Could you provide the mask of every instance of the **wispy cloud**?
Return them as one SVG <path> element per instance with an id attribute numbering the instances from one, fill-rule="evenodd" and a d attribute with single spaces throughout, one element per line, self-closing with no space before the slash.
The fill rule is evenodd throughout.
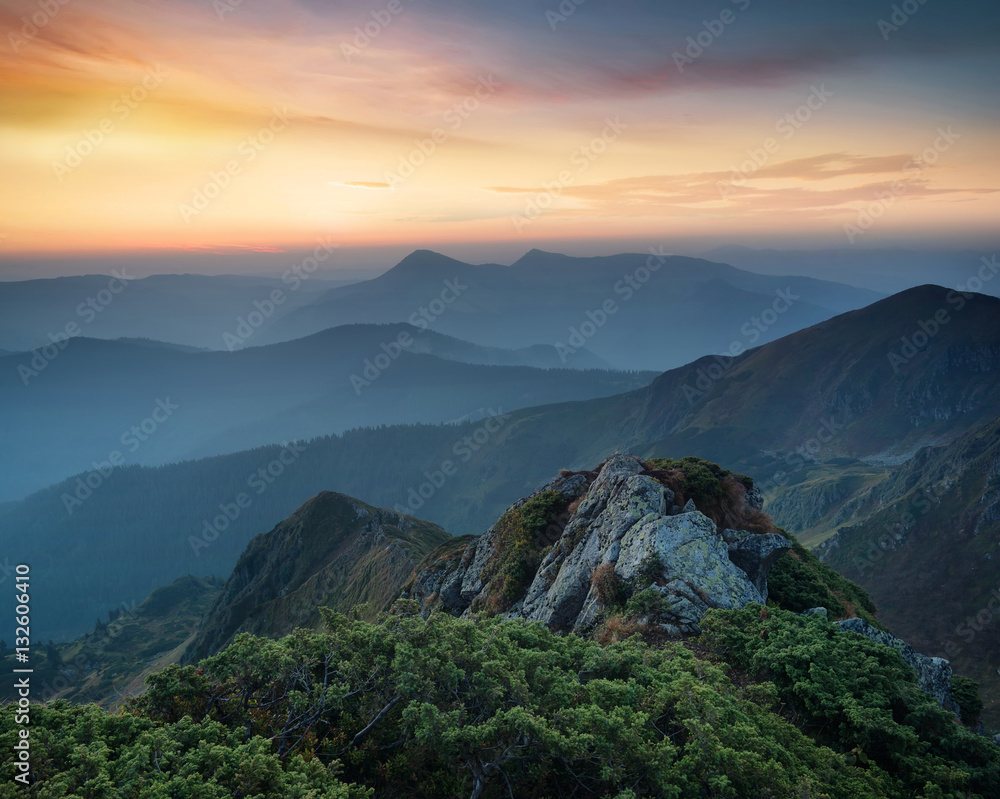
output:
<path id="1" fill-rule="evenodd" d="M 831 153 L 777 163 L 760 170 L 723 198 L 717 184 L 733 177 L 730 170 L 684 174 L 640 176 L 565 187 L 559 193 L 560 205 L 550 214 L 578 216 L 583 213 L 627 217 L 703 213 L 706 206 L 749 214 L 764 215 L 777 211 L 806 210 L 826 212 L 851 209 L 855 203 L 869 202 L 905 180 L 905 200 L 945 196 L 956 201 L 1000 191 L 989 187 L 963 188 L 932 185 L 925 166 L 914 174 L 915 162 L 912 155 L 868 156 Z M 774 179 L 815 182 L 859 175 L 889 175 L 886 179 L 833 188 L 768 187 L 765 182 Z M 488 186 L 485 190 L 499 194 L 535 195 L 544 190 L 539 187 Z M 576 207 L 567 206 L 565 201 L 572 201 Z"/>
<path id="2" fill-rule="evenodd" d="M 354 181 L 342 182 L 330 181 L 330 185 L 352 188 L 357 188 L 371 190 L 392 190 L 392 185 L 388 183 L 368 181 Z"/>

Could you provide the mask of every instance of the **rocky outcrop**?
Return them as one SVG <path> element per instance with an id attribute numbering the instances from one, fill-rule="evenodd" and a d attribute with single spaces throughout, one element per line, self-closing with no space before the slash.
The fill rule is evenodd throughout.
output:
<path id="1" fill-rule="evenodd" d="M 772 567 L 779 557 L 789 549 L 788 539 L 779 535 L 762 535 L 749 532 L 726 529 L 723 533 L 723 539 L 727 545 L 729 559 L 747 574 L 765 601 L 767 597 L 767 587 L 766 578 Z"/>
<path id="2" fill-rule="evenodd" d="M 681 510 L 674 502 L 675 492 L 657 480 L 642 461 L 631 455 L 615 455 L 595 472 L 562 476 L 513 506 L 501 520 L 467 548 L 461 557 L 444 562 L 432 556 L 411 585 L 408 595 L 456 614 L 468 615 L 487 604 L 497 588 L 494 564 L 505 557 L 501 537 L 509 516 L 543 494 L 555 492 L 573 503 L 548 526 L 539 545 L 538 564 L 523 590 L 503 615 L 541 622 L 554 631 L 583 631 L 594 625 L 605 602 L 607 589 L 595 575 L 598 571 L 619 586 L 634 587 L 644 582 L 660 596 L 650 618 L 673 634 L 698 632 L 700 619 L 709 608 L 740 608 L 751 602 L 764 603 L 767 595 L 766 575 L 779 555 L 790 548 L 791 542 L 782 536 L 727 529 L 722 531 L 689 500 Z M 744 506 L 759 510 L 760 493 L 748 487 Z"/>
<path id="3" fill-rule="evenodd" d="M 878 629 L 858 617 L 836 622 L 842 629 L 862 635 L 899 652 L 905 662 L 915 670 L 919 687 L 932 696 L 944 707 L 957 713 L 958 709 L 951 696 L 952 667 L 949 661 L 941 658 L 926 656 L 917 652 L 907 643 L 884 630 Z"/>

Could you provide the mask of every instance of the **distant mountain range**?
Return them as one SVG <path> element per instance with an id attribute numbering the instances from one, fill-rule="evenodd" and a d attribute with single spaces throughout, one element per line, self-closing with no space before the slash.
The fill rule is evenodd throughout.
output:
<path id="1" fill-rule="evenodd" d="M 210 276 L 190 274 L 162 275 L 134 279 L 127 267 L 108 275 L 100 274 L 20 281 L 0 282 L 0 348 L 16 352 L 30 351 L 67 335 L 107 339 L 130 337 L 144 338 L 210 349 L 227 349 L 226 334 L 235 335 L 241 319 L 257 323 L 251 331 L 263 329 L 288 312 L 315 299 L 316 294 L 351 281 L 325 281 L 300 270 L 278 278 L 232 275 Z"/>
<path id="2" fill-rule="evenodd" d="M 232 276 L 162 275 L 132 281 L 127 274 L 0 283 L 0 412 L 11 421 L 0 432 L 9 459 L 0 471 L 0 502 L 17 499 L 80 470 L 135 463 L 150 465 L 232 452 L 269 443 L 333 434 L 358 426 L 443 421 L 571 399 L 583 400 L 623 392 L 645 384 L 653 375 L 538 373 L 523 370 L 653 369 L 660 371 L 708 352 L 736 353 L 878 297 L 871 292 L 808 278 L 765 277 L 722 264 L 652 253 L 578 259 L 534 249 L 511 266 L 472 266 L 429 251 L 416 251 L 377 279 L 339 287 L 293 274 L 277 279 Z"/>
<path id="3" fill-rule="evenodd" d="M 883 296 L 875 292 L 811 278 L 765 276 L 706 260 L 652 253 L 580 258 L 533 250 L 510 266 L 468 264 L 428 250 L 419 250 L 378 278 L 327 291 L 313 302 L 288 313 L 260 334 L 261 341 L 291 340 L 339 323 L 411 321 L 482 345 L 520 347 L 541 343 L 562 344 L 561 351 L 585 347 L 617 368 L 665 370 L 682 364 L 708 352 L 727 352 L 769 341 L 844 311 L 862 307 Z"/>
<path id="4" fill-rule="evenodd" d="M 743 269 L 770 275 L 807 275 L 814 278 L 840 281 L 886 294 L 893 294 L 921 284 L 935 284 L 1000 297 L 1000 280 L 981 279 L 980 270 L 984 264 L 997 265 L 997 251 L 933 250 L 895 248 L 867 249 L 855 247 L 803 250 L 757 249 L 736 245 L 728 245 L 711 250 L 702 256 L 711 260 L 724 262 Z M 996 269 L 983 273 L 997 276 Z"/>
<path id="5" fill-rule="evenodd" d="M 710 261 L 651 253 L 579 258 L 533 250 L 510 266 L 469 264 L 421 249 L 376 278 L 359 282 L 321 280 L 299 267 L 277 278 L 243 276 L 161 275 L 129 280 L 128 268 L 112 274 L 0 283 L 0 348 L 14 352 L 31 351 L 68 336 L 150 339 L 212 350 L 226 350 L 296 339 L 346 324 L 409 323 L 486 346 L 510 348 L 563 344 L 562 355 L 588 348 L 615 368 L 664 370 L 706 353 L 728 351 L 736 340 L 747 346 L 773 339 L 846 310 L 862 307 L 882 296 L 875 292 L 811 278 L 765 276 Z M 670 333 L 670 341 L 652 349 L 635 346 L 635 336 L 661 337 Z M 569 367 L 580 367 L 572 360 L 560 360 Z"/>
<path id="6" fill-rule="evenodd" d="M 0 357 L 0 407 L 7 423 L 0 430 L 0 443 L 8 457 L 0 471 L 0 501 L 19 498 L 78 471 L 109 463 L 117 452 L 121 463 L 155 464 L 235 451 L 274 442 L 310 438 L 361 426 L 393 423 L 442 422 L 487 412 L 483 409 L 509 410 L 567 399 L 584 399 L 624 392 L 646 384 L 655 376 L 567 369 L 553 346 L 539 346 L 516 351 L 482 347 L 405 324 L 355 325 L 328 330 L 297 341 L 231 352 L 212 352 L 147 340 L 109 341 L 77 337 L 34 356 L 23 354 Z M 605 364 L 583 349 L 570 358 L 574 367 L 601 367 Z"/>

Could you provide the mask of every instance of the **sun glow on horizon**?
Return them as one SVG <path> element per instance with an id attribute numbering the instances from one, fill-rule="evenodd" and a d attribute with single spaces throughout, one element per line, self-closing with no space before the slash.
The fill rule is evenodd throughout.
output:
<path id="1" fill-rule="evenodd" d="M 432 240 L 438 242 L 777 234 L 848 243 L 844 227 L 877 212 L 880 223 L 862 238 L 993 230 L 1000 206 L 997 118 L 986 98 L 996 91 L 980 77 L 961 89 L 915 61 L 903 38 L 854 44 L 845 36 L 844 55 L 819 64 L 798 54 L 777 65 L 760 60 L 774 38 L 761 33 L 762 19 L 739 21 L 689 65 L 669 56 L 690 19 L 665 15 L 658 31 L 629 30 L 625 19 L 600 32 L 601 11 L 583 9 L 560 30 L 519 11 L 485 19 L 482 29 L 438 3 L 406 9 L 358 47 L 371 18 L 344 3 L 322 8 L 285 0 L 266 7 L 241 6 L 219 17 L 209 4 L 157 1 L 139 9 L 124 1 L 75 0 L 39 26 L 30 21 L 38 6 L 21 0 L 0 3 L 0 16 L 11 46 L 0 54 L 0 169 L 0 254 L 260 246 L 304 246 L 324 235 L 357 247 Z M 941 46 L 940 62 L 963 77 L 976 58 Z M 808 32 L 825 24 L 805 14 L 795 23 Z"/>

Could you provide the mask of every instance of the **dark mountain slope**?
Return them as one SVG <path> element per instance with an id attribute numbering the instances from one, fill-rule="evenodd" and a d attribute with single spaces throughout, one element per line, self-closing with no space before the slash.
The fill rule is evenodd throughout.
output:
<path id="1" fill-rule="evenodd" d="M 983 685 L 989 723 L 1000 726 L 1000 684 L 996 669 L 1000 615 L 1000 419 L 995 419 L 946 446 L 923 449 L 874 488 L 858 493 L 852 508 L 853 524 L 846 524 L 817 550 L 829 565 L 868 588 L 881 610 L 882 618 L 924 652 L 951 659 L 961 673 L 968 674 Z"/>
<path id="2" fill-rule="evenodd" d="M 33 697 L 41 703 L 63 698 L 77 703 L 94 702 L 110 709 L 117 709 L 126 698 L 142 691 L 144 676 L 178 661 L 192 640 L 200 621 L 212 606 L 224 583 L 218 578 L 198 578 L 188 575 L 156 589 L 140 603 L 124 603 L 110 612 L 107 621 L 99 620 L 92 631 L 69 643 L 34 647 L 31 660 Z M 17 693 L 11 683 L 0 688 L 0 700 L 17 703 Z M 0 662 L 7 670 L 18 668 L 13 650 L 7 650 L 0 658 Z"/>
<path id="3" fill-rule="evenodd" d="M 805 447 L 802 457 L 841 455 L 860 457 L 904 455 L 921 445 L 960 434 L 1000 411 L 994 389 L 1000 376 L 1000 299 L 972 294 L 968 299 L 940 287 L 923 286 L 846 314 L 757 349 L 732 364 L 705 359 L 693 376 L 676 370 L 661 377 L 645 391 L 662 407 L 661 428 L 672 440 L 705 441 L 707 446 L 737 448 L 746 440 L 748 450 L 794 452 Z M 941 313 L 947 320 L 932 337 L 922 337 L 921 325 Z M 829 434 L 819 436 L 819 448 L 806 447 L 826 427 Z M 924 341 L 924 346 L 910 350 L 905 342 Z M 689 405 L 685 412 L 676 395 L 681 393 Z"/>
<path id="4" fill-rule="evenodd" d="M 190 645 L 185 658 L 196 660 L 223 649 L 241 631 L 273 638 L 282 637 L 298 627 L 321 628 L 320 606 L 346 612 L 365 604 L 368 618 L 389 607 L 420 560 L 451 537 L 437 526 L 406 515 L 368 505 L 344 495 L 327 491 L 320 493 L 269 532 L 255 537 L 240 557 L 214 605 L 202 620 L 194 642 Z"/>

